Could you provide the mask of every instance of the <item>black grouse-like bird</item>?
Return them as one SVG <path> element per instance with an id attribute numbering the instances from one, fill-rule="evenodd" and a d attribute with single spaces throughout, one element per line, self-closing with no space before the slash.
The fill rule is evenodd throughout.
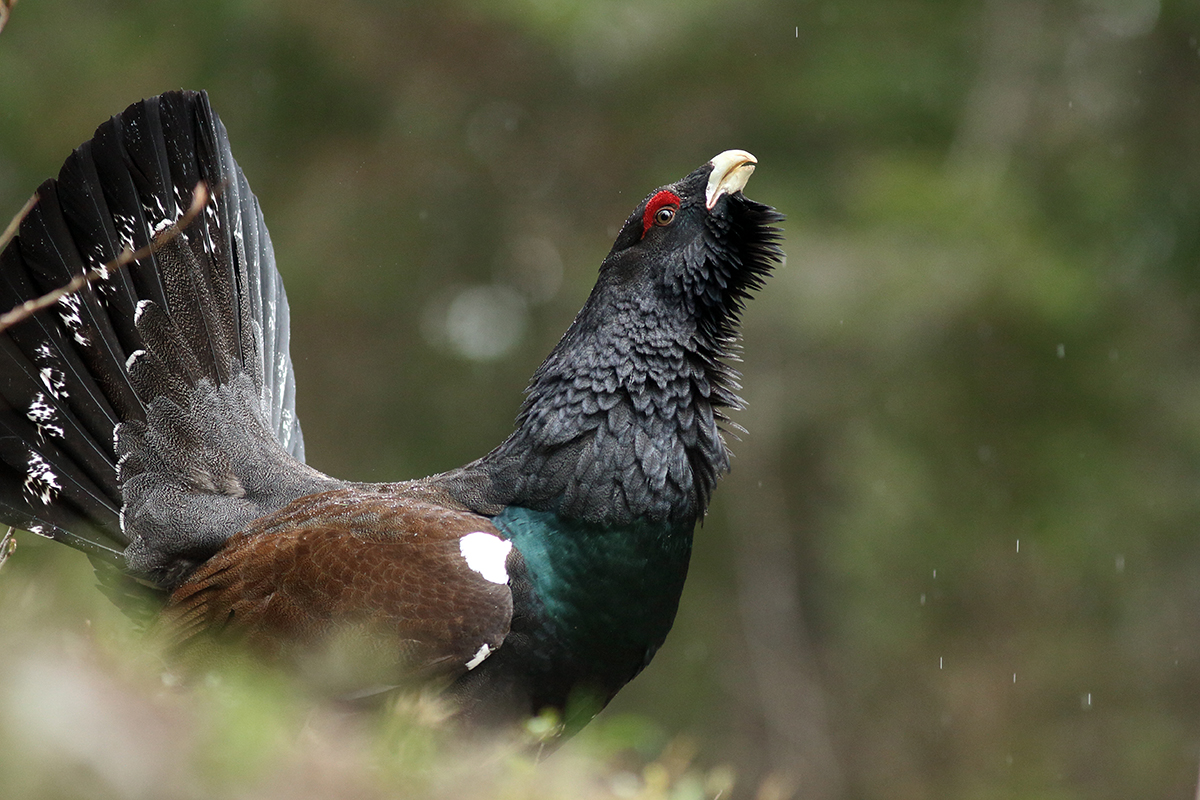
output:
<path id="1" fill-rule="evenodd" d="M 580 313 L 531 380 L 512 435 L 480 460 L 441 474 L 401 483 L 365 484 L 335 480 L 306 465 L 295 408 L 288 305 L 258 203 L 230 151 L 226 133 L 203 93 L 173 92 L 138 103 L 102 125 L 37 192 L 38 201 L 0 257 L 0 311 L 65 285 L 72 277 L 144 246 L 182 217 L 201 181 L 213 195 L 191 224 L 148 257 L 117 270 L 0 334 L 0 519 L 85 551 L 113 596 L 128 593 L 135 582 L 158 597 L 157 629 L 182 659 L 231 641 L 359 696 L 402 686 L 441 684 L 467 720 L 506 723 L 583 698 L 593 713 L 648 664 L 672 626 L 687 570 L 694 530 L 730 460 L 720 429 L 724 409 L 739 407 L 734 372 L 728 365 L 742 305 L 781 258 L 778 212 L 741 194 L 756 161 L 745 151 L 726 151 L 676 183 L 652 191 L 625 222 Z"/>

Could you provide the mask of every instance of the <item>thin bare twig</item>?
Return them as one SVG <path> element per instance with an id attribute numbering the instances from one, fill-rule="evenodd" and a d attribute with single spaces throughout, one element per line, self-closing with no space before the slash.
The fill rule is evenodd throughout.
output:
<path id="1" fill-rule="evenodd" d="M 17 543 L 14 537 L 14 528 L 10 526 L 2 538 L 0 538 L 0 568 L 2 568 L 7 560 L 16 549 Z"/>
<path id="2" fill-rule="evenodd" d="M 38 202 L 39 197 L 35 194 L 30 198 L 19 212 L 11 221 L 0 237 L 0 251 L 2 251 L 16 234 L 19 228 L 20 223 L 30 212 Z"/>
<path id="3" fill-rule="evenodd" d="M 2 31 L 9 18 L 12 9 L 18 0 L 0 0 L 0 31 Z"/>
<path id="4" fill-rule="evenodd" d="M 176 237 L 194 221 L 208 202 L 210 194 L 206 183 L 202 181 L 195 186 L 191 206 L 175 223 L 158 233 L 150 243 L 136 250 L 131 250 L 127 247 L 114 259 L 101 266 L 77 275 L 66 285 L 37 298 L 29 300 L 0 316 L 0 332 L 59 301 L 63 297 L 80 289 L 91 282 L 108 276 L 112 271 L 150 256 Z"/>

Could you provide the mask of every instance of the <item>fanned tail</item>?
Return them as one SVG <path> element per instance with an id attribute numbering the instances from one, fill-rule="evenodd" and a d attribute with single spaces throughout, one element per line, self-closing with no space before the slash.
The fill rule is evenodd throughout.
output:
<path id="1" fill-rule="evenodd" d="M 303 440 L 295 412 L 295 382 L 288 347 L 288 305 L 260 208 L 231 152 L 225 131 L 203 93 L 173 92 L 137 103 L 107 122 L 67 159 L 58 177 L 39 187 L 38 201 L 0 257 L 0 311 L 63 286 L 80 273 L 112 262 L 122 251 L 143 248 L 184 215 L 196 186 L 204 182 L 212 196 L 196 220 L 153 254 L 107 275 L 0 334 L 0 520 L 60 541 L 167 586 L 246 522 L 330 481 L 303 465 Z"/>

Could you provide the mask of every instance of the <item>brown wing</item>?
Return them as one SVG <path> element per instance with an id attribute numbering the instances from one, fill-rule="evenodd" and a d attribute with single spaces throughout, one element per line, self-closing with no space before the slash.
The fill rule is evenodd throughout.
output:
<path id="1" fill-rule="evenodd" d="M 474 667 L 504 642 L 512 616 L 512 596 L 508 584 L 491 581 L 469 566 L 460 548 L 461 538 L 476 531 L 498 535 L 488 519 L 466 511 L 445 508 L 396 488 L 365 487 L 334 490 L 301 498 L 279 512 L 263 518 L 232 539 L 173 592 L 158 624 L 172 644 L 185 651 L 215 640 L 239 641 L 257 654 L 292 662 L 309 675 L 349 691 L 439 677 L 450 679 Z"/>

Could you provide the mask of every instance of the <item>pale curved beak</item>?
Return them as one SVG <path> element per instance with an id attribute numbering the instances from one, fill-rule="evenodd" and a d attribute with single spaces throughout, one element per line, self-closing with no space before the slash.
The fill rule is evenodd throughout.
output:
<path id="1" fill-rule="evenodd" d="M 744 150 L 728 150 L 714 157 L 710 162 L 713 167 L 706 189 L 706 208 L 711 210 L 722 195 L 736 193 L 742 191 L 755 167 L 757 160 L 754 156 Z"/>

